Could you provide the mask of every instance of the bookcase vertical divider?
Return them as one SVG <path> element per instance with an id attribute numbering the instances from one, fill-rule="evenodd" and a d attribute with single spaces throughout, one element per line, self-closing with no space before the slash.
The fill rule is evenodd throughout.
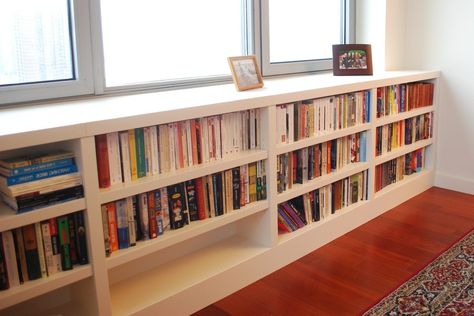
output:
<path id="1" fill-rule="evenodd" d="M 368 182 L 368 199 L 369 201 L 373 199 L 375 194 L 375 162 L 374 164 L 375 150 L 376 127 L 376 123 L 377 93 L 377 88 L 373 88 L 375 89 L 371 89 L 370 112 L 370 125 L 371 127 L 368 131 L 366 147 L 366 158 L 369 163 Z"/>
<path id="2" fill-rule="evenodd" d="M 84 192 L 86 197 L 86 204 L 87 208 L 85 220 L 88 231 L 89 259 L 92 264 L 93 273 L 94 287 L 88 294 L 93 293 L 94 301 L 83 302 L 85 304 L 96 306 L 96 312 L 90 314 L 106 315 L 111 315 L 109 282 L 106 262 L 104 241 L 102 225 L 101 208 L 99 196 L 99 188 L 96 161 L 95 141 L 94 136 L 81 138 L 80 145 L 82 154 L 81 159 L 81 163 L 83 167 L 83 175 Z M 84 292 L 80 295 L 86 296 Z"/>

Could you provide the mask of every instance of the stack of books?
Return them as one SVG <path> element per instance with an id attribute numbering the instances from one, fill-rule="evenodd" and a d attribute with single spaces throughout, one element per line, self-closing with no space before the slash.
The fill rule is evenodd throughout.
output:
<path id="1" fill-rule="evenodd" d="M 62 151 L 34 156 L 26 156 L 0 160 L 0 194 L 5 203 L 19 213 L 25 212 L 74 199 L 83 198 L 83 192 L 82 179 L 76 165 L 73 153 Z"/>

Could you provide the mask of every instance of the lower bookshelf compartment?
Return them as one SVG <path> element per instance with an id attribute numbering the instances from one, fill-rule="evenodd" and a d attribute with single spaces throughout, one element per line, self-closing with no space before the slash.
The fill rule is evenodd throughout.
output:
<path id="1" fill-rule="evenodd" d="M 31 281 L 25 284 L 1 293 L 0 303 L 1 310 L 0 315 L 14 315 L 18 316 L 29 315 L 91 315 L 97 313 L 95 294 L 91 266 L 78 267 L 69 272 L 61 272 L 54 276 L 41 280 Z M 29 304 L 17 304 L 27 300 Z"/>
<path id="2" fill-rule="evenodd" d="M 76 266 L 73 270 L 60 272 L 54 275 L 49 277 L 27 282 L 18 286 L 13 287 L 5 291 L 0 292 L 0 309 L 8 307 L 35 297 L 53 290 L 58 289 L 73 283 L 87 278 L 92 276 L 92 270 L 90 265 L 84 266 Z"/>
<path id="3" fill-rule="evenodd" d="M 195 221 L 180 229 L 168 231 L 154 239 L 142 242 L 138 242 L 136 246 L 132 247 L 112 253 L 111 257 L 107 261 L 108 268 L 110 269 L 122 264 L 171 246 L 184 241 L 194 238 L 207 232 L 246 218 L 260 212 L 262 212 L 268 208 L 268 200 L 250 203 L 241 209 L 233 211 L 223 215 L 199 221 Z"/>
<path id="4" fill-rule="evenodd" d="M 111 285 L 110 290 L 112 311 L 112 315 L 151 314 L 176 315 L 186 313 L 205 303 L 209 303 L 218 298 L 205 299 L 212 292 L 216 293 L 215 289 L 207 288 L 206 283 L 232 269 L 242 269 L 238 266 L 263 253 L 269 249 L 239 235 L 233 235 L 218 242 L 183 256 L 157 266 Z M 183 292 L 193 291 L 193 301 L 182 301 Z M 176 306 L 176 298 L 181 296 L 180 304 Z M 204 286 L 208 291 L 197 291 Z M 122 271 L 110 271 L 115 275 Z M 216 233 L 220 233 L 227 233 L 220 230 Z M 166 303 L 173 300 L 175 303 Z"/>

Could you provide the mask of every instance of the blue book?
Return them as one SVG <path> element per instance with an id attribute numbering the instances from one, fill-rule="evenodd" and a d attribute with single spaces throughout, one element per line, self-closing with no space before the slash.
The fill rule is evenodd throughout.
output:
<path id="1" fill-rule="evenodd" d="M 366 160 L 366 132 L 361 132 L 360 135 L 360 160 L 361 162 L 365 162 Z"/>
<path id="2" fill-rule="evenodd" d="M 5 184 L 3 185 L 9 186 L 48 178 L 67 174 L 77 172 L 77 167 L 74 163 L 74 165 L 70 165 L 66 166 L 47 170 L 39 171 L 27 174 L 12 176 L 4 177 L 0 177 L 0 185 Z"/>
<path id="3" fill-rule="evenodd" d="M 62 159 L 51 161 L 40 163 L 33 164 L 25 166 L 22 166 L 14 168 L 9 168 L 0 165 L 0 174 L 7 177 L 11 176 L 15 176 L 33 173 L 52 169 L 72 165 L 74 164 L 74 158 L 66 158 Z"/>
<path id="4" fill-rule="evenodd" d="M 117 231 L 118 239 L 118 243 L 119 249 L 129 248 L 129 234 L 128 229 L 129 229 L 128 225 L 127 208 L 126 199 L 122 199 L 115 202 L 116 204 Z"/>

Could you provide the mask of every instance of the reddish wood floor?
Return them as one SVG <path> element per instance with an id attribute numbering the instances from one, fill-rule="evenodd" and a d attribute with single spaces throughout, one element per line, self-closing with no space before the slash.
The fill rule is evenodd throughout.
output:
<path id="1" fill-rule="evenodd" d="M 240 315 L 355 315 L 364 311 L 422 268 L 457 240 L 474 228 L 474 196 L 437 188 L 433 188 L 419 195 L 295 262 L 210 306 L 196 313 L 197 316 Z"/>

